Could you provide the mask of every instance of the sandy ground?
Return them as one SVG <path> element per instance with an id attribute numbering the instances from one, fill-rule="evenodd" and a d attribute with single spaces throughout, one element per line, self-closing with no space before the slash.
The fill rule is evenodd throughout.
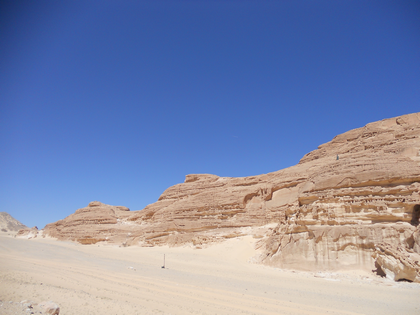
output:
<path id="1" fill-rule="evenodd" d="M 287 271 L 251 263 L 250 259 L 255 253 L 253 249 L 254 240 L 250 237 L 235 239 L 203 249 L 158 247 L 150 248 L 92 245 L 86 246 L 68 242 L 61 242 L 49 239 L 18 239 L 2 234 L 0 240 L 0 314 L 18 314 L 5 306 L 24 300 L 38 302 L 51 299 L 61 307 L 61 314 L 260 314 L 420 314 L 420 284 L 402 282 L 396 283 L 370 274 L 354 273 L 312 273 Z M 166 268 L 162 269 L 164 254 L 166 258 Z"/>

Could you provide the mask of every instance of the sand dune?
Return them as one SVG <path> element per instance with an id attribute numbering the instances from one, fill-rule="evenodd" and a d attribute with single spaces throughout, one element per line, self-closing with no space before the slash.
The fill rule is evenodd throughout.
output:
<path id="1" fill-rule="evenodd" d="M 0 298 L 2 302 L 28 300 L 36 302 L 51 300 L 60 305 L 62 314 L 327 314 L 420 314 L 419 296 L 420 285 L 403 282 L 396 283 L 368 274 L 358 273 L 312 273 L 285 271 L 252 263 L 254 240 L 250 237 L 239 238 L 199 250 L 187 247 L 155 247 L 151 248 L 133 247 L 122 248 L 113 246 L 95 245 L 86 246 L 68 242 L 60 242 L 50 239 L 17 239 L 3 234 L 0 238 Z M 166 269 L 162 268 L 164 253 L 166 258 Z"/>

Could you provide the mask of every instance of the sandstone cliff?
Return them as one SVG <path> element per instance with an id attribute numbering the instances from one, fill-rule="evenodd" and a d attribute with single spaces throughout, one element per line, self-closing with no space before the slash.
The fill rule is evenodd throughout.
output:
<path id="1" fill-rule="evenodd" d="M 259 239 L 260 261 L 266 264 L 281 267 L 314 270 L 353 268 L 374 268 L 374 263 L 379 271 L 396 280 L 401 279 L 420 281 L 420 112 L 372 123 L 337 136 L 331 141 L 304 156 L 297 165 L 277 172 L 244 178 L 229 178 L 206 174 L 187 175 L 184 183 L 173 186 L 164 191 L 157 202 L 140 211 L 129 211 L 125 208 L 109 206 L 98 203 L 79 210 L 65 219 L 46 226 L 45 233 L 60 239 L 70 239 L 85 243 L 105 241 L 129 245 L 153 246 L 163 244 L 178 245 L 190 243 L 198 247 L 204 244 L 246 234 L 252 234 Z"/>
<path id="2" fill-rule="evenodd" d="M 121 206 L 115 206 L 107 205 L 97 201 L 92 201 L 87 207 L 79 209 L 73 214 L 62 220 L 46 225 L 44 229 L 44 234 L 61 240 L 71 240 L 76 241 L 82 244 L 94 244 L 100 241 L 124 242 L 128 233 L 124 223 L 130 213 L 128 208 Z"/>

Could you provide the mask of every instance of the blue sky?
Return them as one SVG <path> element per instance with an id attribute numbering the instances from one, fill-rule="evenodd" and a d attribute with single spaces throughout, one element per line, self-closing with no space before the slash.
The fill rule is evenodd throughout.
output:
<path id="1" fill-rule="evenodd" d="M 2 1 L 0 11 L 0 211 L 6 211 L 26 225 L 41 227 L 65 217 L 94 200 L 139 210 L 156 201 L 162 192 L 171 185 L 183 182 L 186 174 L 205 173 L 233 177 L 263 174 L 295 165 L 301 157 L 339 134 L 374 121 L 420 111 L 420 1 L 410 1 L 174 1 L 42 1 Z"/>

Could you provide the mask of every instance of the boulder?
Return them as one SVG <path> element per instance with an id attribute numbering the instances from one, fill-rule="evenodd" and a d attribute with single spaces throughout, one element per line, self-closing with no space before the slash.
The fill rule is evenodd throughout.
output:
<path id="1" fill-rule="evenodd" d="M 400 245 L 394 246 L 384 243 L 380 243 L 375 246 L 375 251 L 373 255 L 376 265 L 389 279 L 397 281 L 402 280 L 406 280 L 412 282 L 420 282 L 420 255 L 412 251 L 410 251 Z"/>

